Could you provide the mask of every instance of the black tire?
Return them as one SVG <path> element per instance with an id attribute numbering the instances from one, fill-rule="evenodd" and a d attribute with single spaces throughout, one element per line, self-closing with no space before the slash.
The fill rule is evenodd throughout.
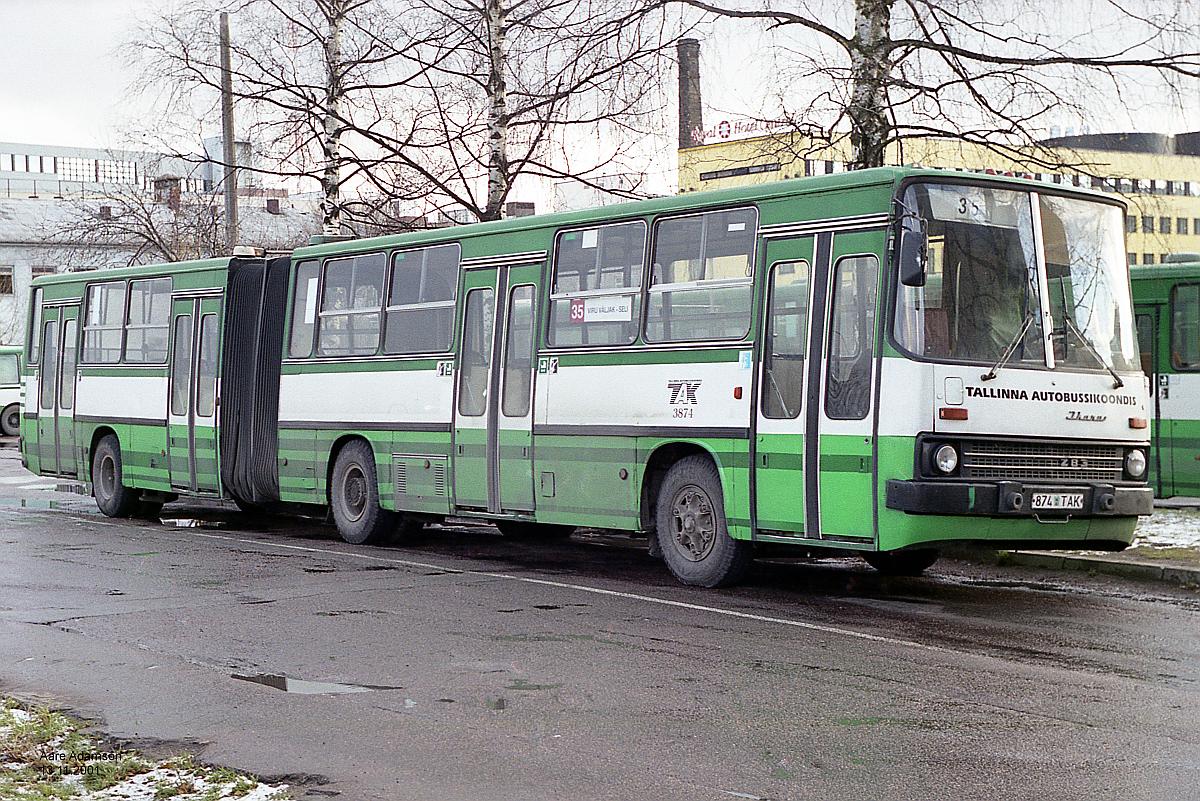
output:
<path id="1" fill-rule="evenodd" d="M 899 551 L 864 553 L 862 555 L 865 561 L 882 574 L 892 576 L 919 576 L 936 562 L 940 555 L 938 549 L 913 549 Z"/>
<path id="2" fill-rule="evenodd" d="M 267 509 L 260 505 L 234 497 L 233 501 L 238 510 L 244 514 L 251 517 L 260 517 L 267 514 Z"/>
<path id="3" fill-rule="evenodd" d="M 669 470 L 659 490 L 656 507 L 656 534 L 661 555 L 673 575 L 683 584 L 712 588 L 734 584 L 744 576 L 752 561 L 752 551 L 749 543 L 732 539 L 728 533 L 723 504 L 723 497 L 719 473 L 710 459 L 697 455 L 683 458 Z"/>
<path id="4" fill-rule="evenodd" d="M 109 433 L 100 440 L 93 454 L 91 475 L 94 495 L 100 511 L 110 517 L 129 517 L 139 511 L 140 503 L 137 491 L 123 484 L 122 461 L 119 443 L 115 435 Z"/>
<path id="5" fill-rule="evenodd" d="M 569 538 L 577 528 L 575 526 L 539 523 L 529 521 L 510 520 L 494 522 L 502 535 L 508 538 L 523 540 L 561 540 Z"/>
<path id="6" fill-rule="evenodd" d="M 399 523 L 398 514 L 381 508 L 373 451 L 365 441 L 357 440 L 347 444 L 339 453 L 334 466 L 330 488 L 330 499 L 333 516 L 340 535 L 344 541 L 353 544 L 383 544 L 391 540 Z"/>
<path id="7" fill-rule="evenodd" d="M 5 436 L 17 436 L 20 431 L 20 409 L 18 404 L 13 403 L 3 409 L 3 411 L 0 415 L 0 432 Z"/>

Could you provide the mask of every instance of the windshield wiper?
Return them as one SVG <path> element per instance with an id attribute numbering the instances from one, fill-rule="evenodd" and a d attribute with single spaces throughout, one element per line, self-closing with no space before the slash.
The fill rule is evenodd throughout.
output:
<path id="1" fill-rule="evenodd" d="M 1078 340 L 1083 344 L 1085 348 L 1104 369 L 1111 375 L 1114 380 L 1113 389 L 1118 389 L 1124 387 L 1124 382 L 1114 369 L 1105 360 L 1074 322 L 1070 315 L 1064 310 L 1063 315 L 1064 327 L 1069 327 L 1075 334 Z"/>
<path id="2" fill-rule="evenodd" d="M 1035 318 L 1033 310 L 1027 310 L 1024 322 L 1003 353 L 998 361 L 993 365 L 989 371 L 981 376 L 981 381 L 988 381 L 996 378 L 998 369 L 1006 365 L 1024 338 Z"/>

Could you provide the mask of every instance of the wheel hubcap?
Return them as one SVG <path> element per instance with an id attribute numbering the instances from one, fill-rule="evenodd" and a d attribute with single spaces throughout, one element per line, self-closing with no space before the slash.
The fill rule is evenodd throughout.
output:
<path id="1" fill-rule="evenodd" d="M 100 479 L 100 487 L 105 497 L 111 498 L 115 492 L 116 484 L 116 472 L 115 461 L 111 456 L 107 455 L 101 460 Z"/>
<path id="2" fill-rule="evenodd" d="M 342 494 L 343 506 L 347 515 L 351 520 L 356 521 L 362 517 L 366 510 L 368 491 L 366 477 L 361 467 L 355 464 L 350 466 L 345 475 Z"/>
<path id="3" fill-rule="evenodd" d="M 680 554 L 690 561 L 701 561 L 710 554 L 714 546 L 716 529 L 712 501 L 704 490 L 694 485 L 689 485 L 682 488 L 676 493 L 672 503 L 673 539 Z"/>

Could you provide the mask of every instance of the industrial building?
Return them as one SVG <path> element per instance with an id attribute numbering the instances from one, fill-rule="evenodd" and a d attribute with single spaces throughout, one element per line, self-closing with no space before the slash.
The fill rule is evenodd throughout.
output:
<path id="1" fill-rule="evenodd" d="M 1128 258 L 1130 265 L 1160 264 L 1169 254 L 1200 253 L 1200 131 L 1173 136 L 1156 133 L 1108 133 L 1061 136 L 1041 141 L 1040 161 L 1056 166 L 1036 167 L 1040 154 L 1031 151 L 1015 157 L 981 144 L 945 138 L 910 139 L 888 146 L 888 164 L 1019 175 L 1052 184 L 1069 184 L 1117 194 L 1129 205 L 1126 221 Z M 783 125 L 744 119 L 722 119 L 705 123 L 700 85 L 699 43 L 686 39 L 679 47 L 679 111 L 678 182 L 680 192 L 715 189 L 844 171 L 850 152 L 848 136 L 832 142 L 815 141 Z"/>

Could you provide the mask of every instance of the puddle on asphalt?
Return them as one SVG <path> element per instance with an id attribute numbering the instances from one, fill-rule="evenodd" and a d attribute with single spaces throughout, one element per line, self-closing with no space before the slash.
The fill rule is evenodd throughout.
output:
<path id="1" fill-rule="evenodd" d="M 340 694 L 359 693 L 380 690 L 404 689 L 398 686 L 372 685 L 312 681 L 292 678 L 279 674 L 235 674 L 230 676 L 237 680 L 255 683 L 294 694 Z"/>

